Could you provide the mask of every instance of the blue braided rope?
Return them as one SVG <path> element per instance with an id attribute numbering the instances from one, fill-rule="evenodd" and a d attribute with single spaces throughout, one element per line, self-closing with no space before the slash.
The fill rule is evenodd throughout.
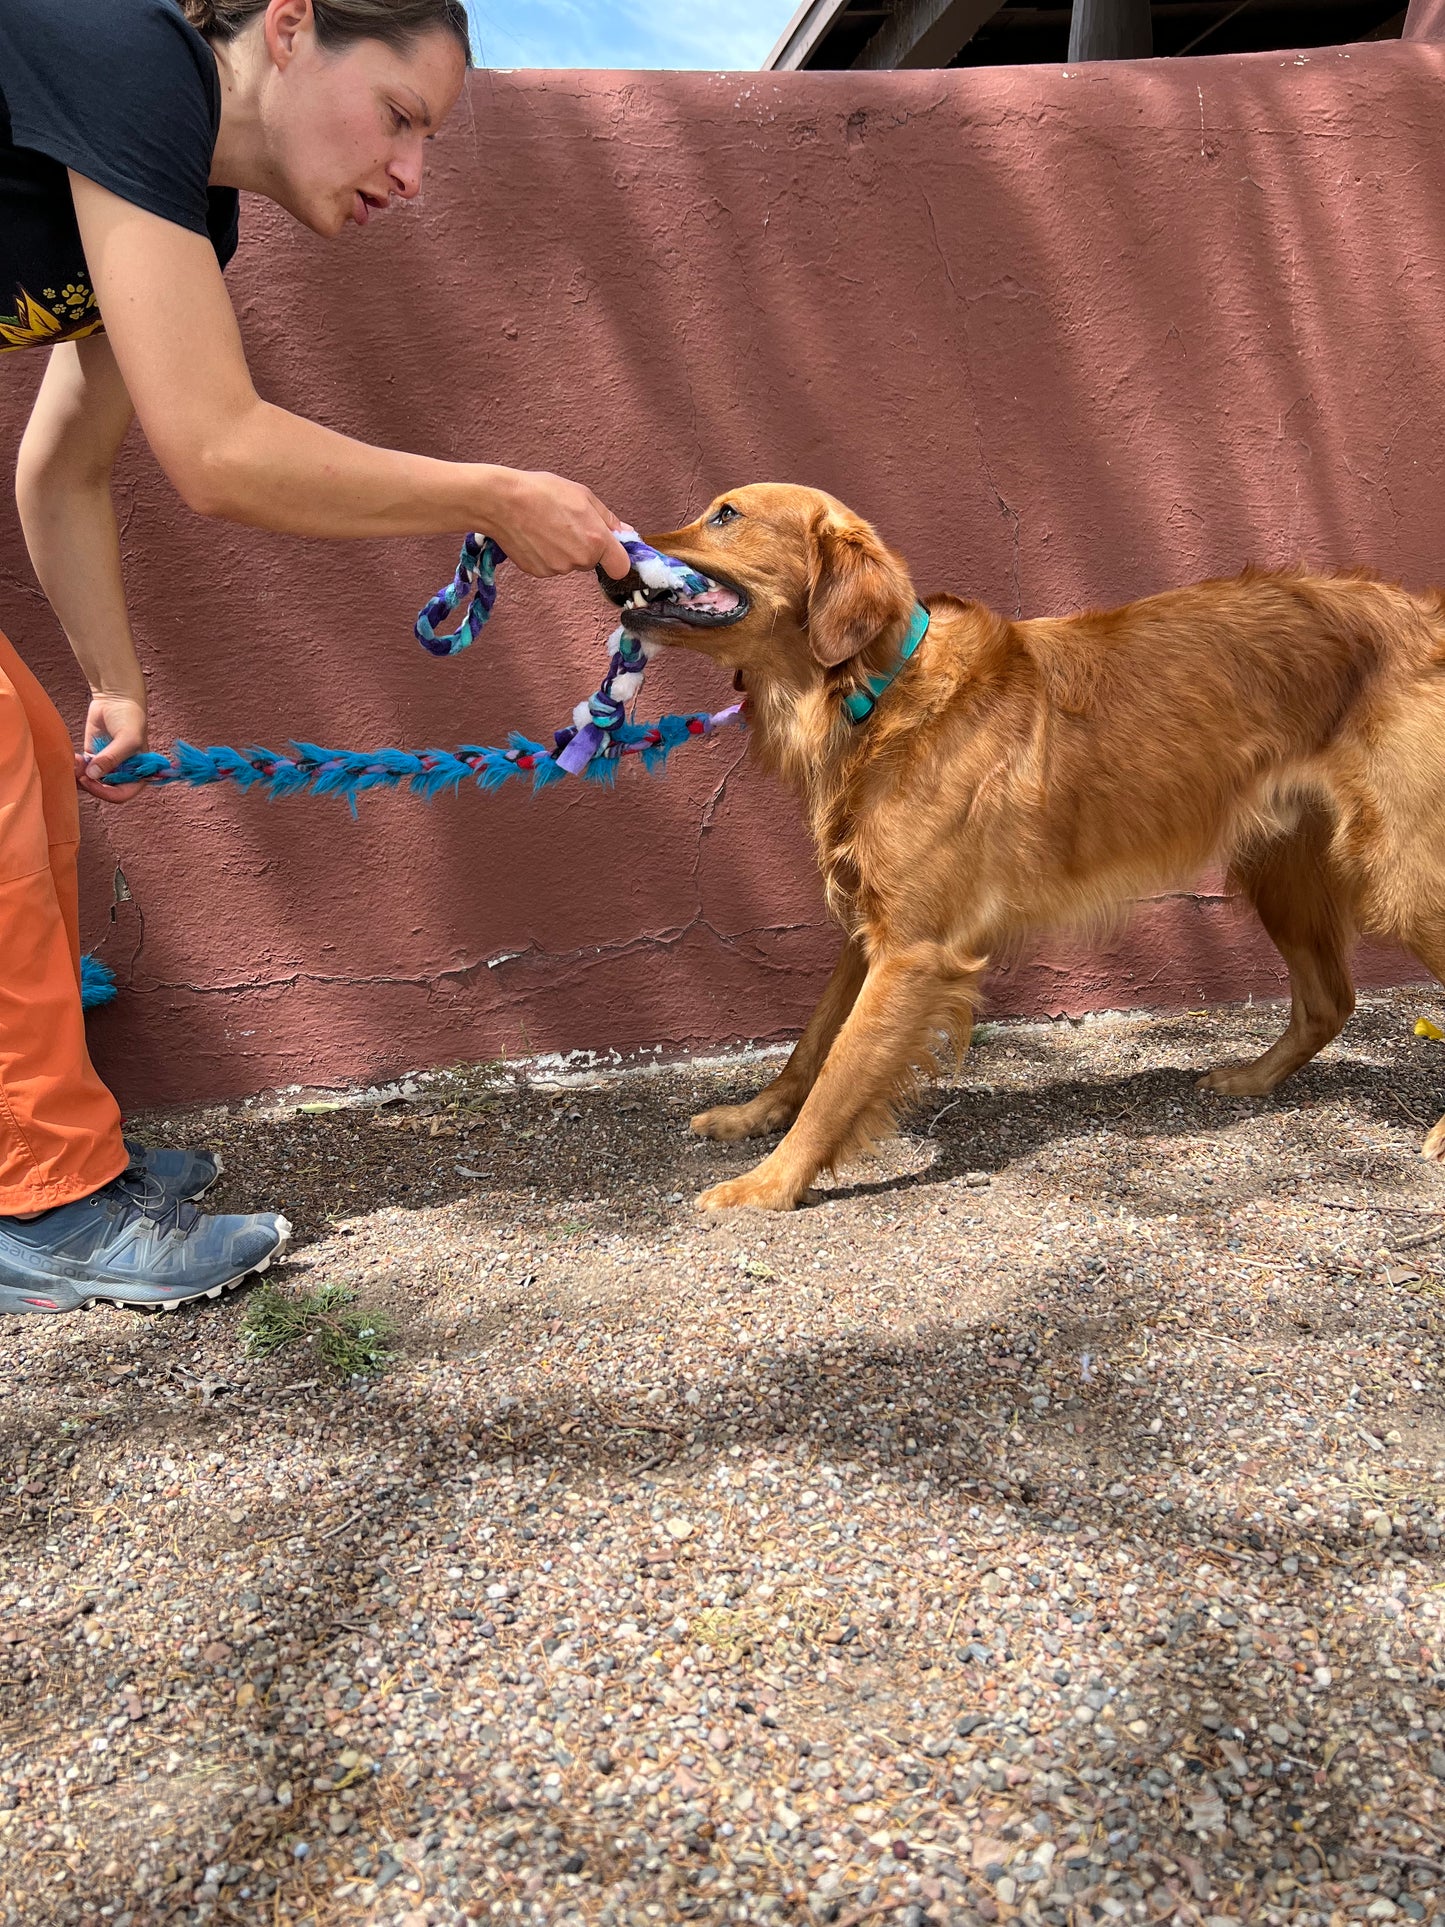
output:
<path id="1" fill-rule="evenodd" d="M 85 954 L 81 960 L 81 994 L 82 1010 L 88 1010 L 105 1005 L 117 999 L 118 991 L 114 974 L 106 964 L 91 954 Z"/>
<path id="2" fill-rule="evenodd" d="M 308 742 L 291 742 L 285 755 L 262 747 L 195 746 L 178 741 L 171 756 L 152 751 L 129 758 L 102 780 L 113 787 L 143 780 L 160 786 L 179 784 L 200 787 L 228 780 L 244 791 L 260 787 L 272 798 L 296 794 L 340 795 L 355 807 L 357 796 L 371 790 L 404 787 L 425 798 L 456 792 L 467 782 L 490 792 L 517 778 L 530 777 L 534 794 L 572 773 L 605 787 L 613 784 L 621 757 L 638 754 L 649 773 L 660 773 L 673 751 L 685 742 L 707 737 L 718 727 L 743 720 L 741 704 L 717 712 L 666 716 L 649 725 L 626 722 L 626 705 L 613 687 L 624 676 L 635 691 L 646 665 L 645 645 L 624 626 L 615 632 L 607 674 L 599 690 L 577 712 L 591 720 L 555 731 L 552 750 L 513 731 L 506 749 L 475 745 L 411 752 L 388 748 L 365 751 L 332 749 Z M 418 617 L 413 631 L 424 648 L 437 657 L 453 656 L 471 645 L 486 626 L 496 603 L 496 569 L 506 556 L 492 538 L 468 534 L 452 582 L 429 601 Z M 690 566 L 655 551 L 628 529 L 618 535 L 644 583 L 699 594 L 715 586 Z M 453 633 L 441 637 L 436 628 L 462 609 L 462 621 Z"/>
<path id="3" fill-rule="evenodd" d="M 366 751 L 340 750 L 303 742 L 289 744 L 285 755 L 259 746 L 243 750 L 225 746 L 198 747 L 178 741 L 171 756 L 152 751 L 128 759 L 104 779 L 109 785 L 145 781 L 161 786 L 179 784 L 200 787 L 228 781 L 245 791 L 258 787 L 273 799 L 295 794 L 338 795 L 353 801 L 369 790 L 405 788 L 426 799 L 457 792 L 467 783 L 487 792 L 529 777 L 534 794 L 567 775 L 552 751 L 514 731 L 508 749 L 474 745 L 410 752 L 388 748 Z M 675 748 L 742 719 L 740 704 L 720 712 L 668 715 L 649 725 L 623 723 L 612 731 L 610 751 L 593 756 L 581 773 L 583 780 L 610 787 L 622 757 L 636 754 L 650 773 L 660 773 Z M 559 739 L 574 732 L 558 731 Z"/>

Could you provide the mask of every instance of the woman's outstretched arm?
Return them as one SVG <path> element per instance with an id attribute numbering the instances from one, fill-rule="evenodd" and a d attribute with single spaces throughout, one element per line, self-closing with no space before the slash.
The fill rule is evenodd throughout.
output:
<path id="1" fill-rule="evenodd" d="M 317 537 L 368 537 L 480 531 L 493 537 L 526 573 L 548 575 L 598 565 L 620 578 L 630 565 L 613 532 L 617 520 L 589 489 L 562 478 L 485 464 L 442 461 L 375 447 L 346 437 L 264 401 L 255 391 L 225 283 L 209 239 L 147 212 L 72 172 L 72 192 L 92 282 L 117 363 L 146 438 L 176 489 L 197 513 L 282 532 Z"/>

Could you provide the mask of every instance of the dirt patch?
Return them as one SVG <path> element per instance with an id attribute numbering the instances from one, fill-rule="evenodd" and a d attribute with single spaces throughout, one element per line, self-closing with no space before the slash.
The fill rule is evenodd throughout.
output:
<path id="1" fill-rule="evenodd" d="M 416 1084 L 396 1100 L 301 1112 L 293 1100 L 207 1113 L 203 1133 L 227 1158 L 217 1208 L 283 1208 L 299 1231 L 282 1283 L 343 1286 L 397 1321 L 398 1361 L 380 1382 L 340 1384 L 304 1346 L 248 1358 L 239 1299 L 155 1320 L 107 1311 L 0 1330 L 5 1509 L 0 1527 L 0 1900 L 13 1923 L 587 1921 L 1208 1921 L 1434 1919 L 1445 1889 L 1441 1511 L 1445 1174 L 1417 1152 L 1445 1100 L 1445 1048 L 1411 1034 L 1439 996 L 1371 997 L 1344 1038 L 1271 1101 L 1200 1099 L 1198 1071 L 1270 1040 L 1277 1011 L 988 1027 L 958 1082 L 927 1094 L 896 1145 L 789 1218 L 697 1219 L 690 1198 L 756 1154 L 687 1139 L 688 1115 L 757 1088 L 757 1063 L 525 1086 L 483 1070 Z M 196 1136 L 195 1118 L 134 1120 L 153 1141 Z"/>

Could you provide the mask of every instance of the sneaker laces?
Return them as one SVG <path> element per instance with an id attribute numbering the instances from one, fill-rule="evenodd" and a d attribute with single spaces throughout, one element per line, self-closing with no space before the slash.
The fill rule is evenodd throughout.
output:
<path id="1" fill-rule="evenodd" d="M 117 1177 L 107 1189 L 120 1195 L 128 1206 L 162 1230 L 174 1230 L 184 1235 L 190 1232 L 201 1215 L 197 1206 L 191 1202 L 168 1197 L 163 1186 L 140 1166 L 132 1164 Z"/>

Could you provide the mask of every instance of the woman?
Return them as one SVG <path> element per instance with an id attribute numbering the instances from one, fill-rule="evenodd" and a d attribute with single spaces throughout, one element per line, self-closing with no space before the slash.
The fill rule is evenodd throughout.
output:
<path id="1" fill-rule="evenodd" d="M 528 574 L 547 575 L 600 564 L 619 577 L 628 567 L 611 514 L 588 489 L 551 475 L 431 460 L 360 444 L 264 402 L 255 392 L 221 272 L 236 248 L 239 189 L 266 195 L 315 232 L 331 236 L 419 193 L 427 141 L 457 103 L 470 59 L 463 0 L 0 0 L 0 348 L 48 347 L 50 359 L 19 454 L 16 497 L 33 566 L 92 688 L 82 754 L 74 754 L 59 716 L 3 635 L 0 650 L 0 1311 L 67 1311 L 93 1300 L 165 1306 L 222 1290 L 281 1251 L 291 1228 L 279 1216 L 203 1217 L 193 1204 L 219 1168 L 205 1153 L 142 1149 L 123 1141 L 117 1107 L 86 1056 L 78 988 L 76 788 L 117 801 L 99 779 L 146 743 L 146 694 L 127 618 L 109 473 L 133 418 L 192 511 L 296 535 L 362 537 L 486 530 Z"/>

